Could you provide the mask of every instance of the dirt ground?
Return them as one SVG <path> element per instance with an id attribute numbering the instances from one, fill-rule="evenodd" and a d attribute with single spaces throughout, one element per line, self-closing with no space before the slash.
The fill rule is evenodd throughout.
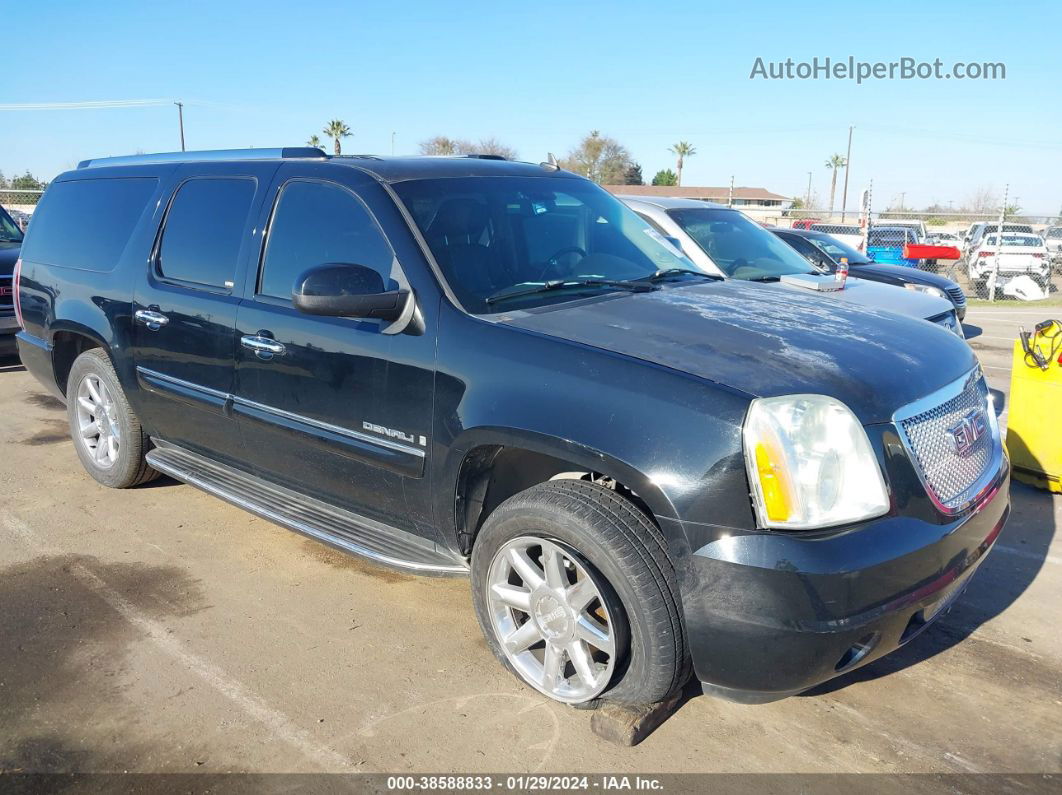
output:
<path id="1" fill-rule="evenodd" d="M 931 630 L 897 653 L 806 695 L 763 706 L 740 706 L 702 696 L 694 689 L 676 714 L 636 749 L 610 745 L 590 732 L 590 714 L 549 702 L 512 679 L 490 656 L 475 623 L 466 580 L 416 579 L 352 559 L 168 479 L 129 491 L 106 490 L 82 472 L 68 437 L 63 409 L 13 360 L 0 367 L 0 412 L 6 417 L 0 486 L 0 770 L 189 772 L 430 771 L 704 772 L 1059 772 L 1062 768 L 1062 541 L 1058 537 L 1062 500 L 1015 484 L 1013 515 L 996 548 L 959 604 Z M 989 380 L 1006 395 L 1010 349 L 1017 325 L 1041 319 L 1034 310 L 1008 308 L 971 311 L 967 324 Z"/>

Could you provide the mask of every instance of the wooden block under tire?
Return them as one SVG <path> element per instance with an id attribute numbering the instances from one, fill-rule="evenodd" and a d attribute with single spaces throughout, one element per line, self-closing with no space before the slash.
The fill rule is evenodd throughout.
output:
<path id="1" fill-rule="evenodd" d="M 662 702 L 645 705 L 604 704 L 591 717 L 591 729 L 599 737 L 615 744 L 627 747 L 632 747 L 639 744 L 661 725 L 677 708 L 682 695 L 680 691 Z"/>

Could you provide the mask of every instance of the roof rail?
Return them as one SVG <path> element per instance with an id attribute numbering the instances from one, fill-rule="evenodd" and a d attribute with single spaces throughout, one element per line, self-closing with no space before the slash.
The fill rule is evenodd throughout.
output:
<path id="1" fill-rule="evenodd" d="M 471 153 L 464 155 L 467 158 L 490 160 L 498 160 L 505 161 L 509 159 L 504 156 L 495 154 L 481 153 Z"/>
<path id="2" fill-rule="evenodd" d="M 81 161 L 78 165 L 78 169 L 113 166 L 192 162 L 285 159 L 297 158 L 324 159 L 328 157 L 323 150 L 313 147 L 283 147 L 281 148 L 259 148 L 173 152 L 97 158 Z"/>

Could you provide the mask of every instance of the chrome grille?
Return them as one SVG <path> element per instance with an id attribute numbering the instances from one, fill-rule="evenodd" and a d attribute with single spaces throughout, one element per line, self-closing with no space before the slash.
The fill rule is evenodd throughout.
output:
<path id="1" fill-rule="evenodd" d="M 982 372 L 978 367 L 962 380 L 915 404 L 897 415 L 898 424 L 913 460 L 930 495 L 941 509 L 951 513 L 960 510 L 979 493 L 986 480 L 992 476 L 998 466 L 1001 450 L 998 427 Z M 977 410 L 983 411 L 987 427 L 983 435 L 960 453 L 957 448 L 952 431 L 972 412 Z"/>

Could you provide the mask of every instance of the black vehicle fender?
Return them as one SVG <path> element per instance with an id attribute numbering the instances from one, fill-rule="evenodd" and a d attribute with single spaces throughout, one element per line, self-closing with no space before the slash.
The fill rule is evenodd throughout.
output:
<path id="1" fill-rule="evenodd" d="M 609 481 L 651 517 L 677 518 L 676 509 L 669 497 L 643 473 L 626 462 L 579 442 L 557 438 L 532 430 L 497 427 L 478 427 L 466 431 L 449 450 L 440 472 L 440 482 L 450 484 L 450 488 L 437 491 L 437 514 L 459 536 L 473 537 L 489 508 L 515 492 L 558 476 Z M 500 497 L 477 493 L 476 474 L 494 468 L 499 458 L 513 456 Z"/>

